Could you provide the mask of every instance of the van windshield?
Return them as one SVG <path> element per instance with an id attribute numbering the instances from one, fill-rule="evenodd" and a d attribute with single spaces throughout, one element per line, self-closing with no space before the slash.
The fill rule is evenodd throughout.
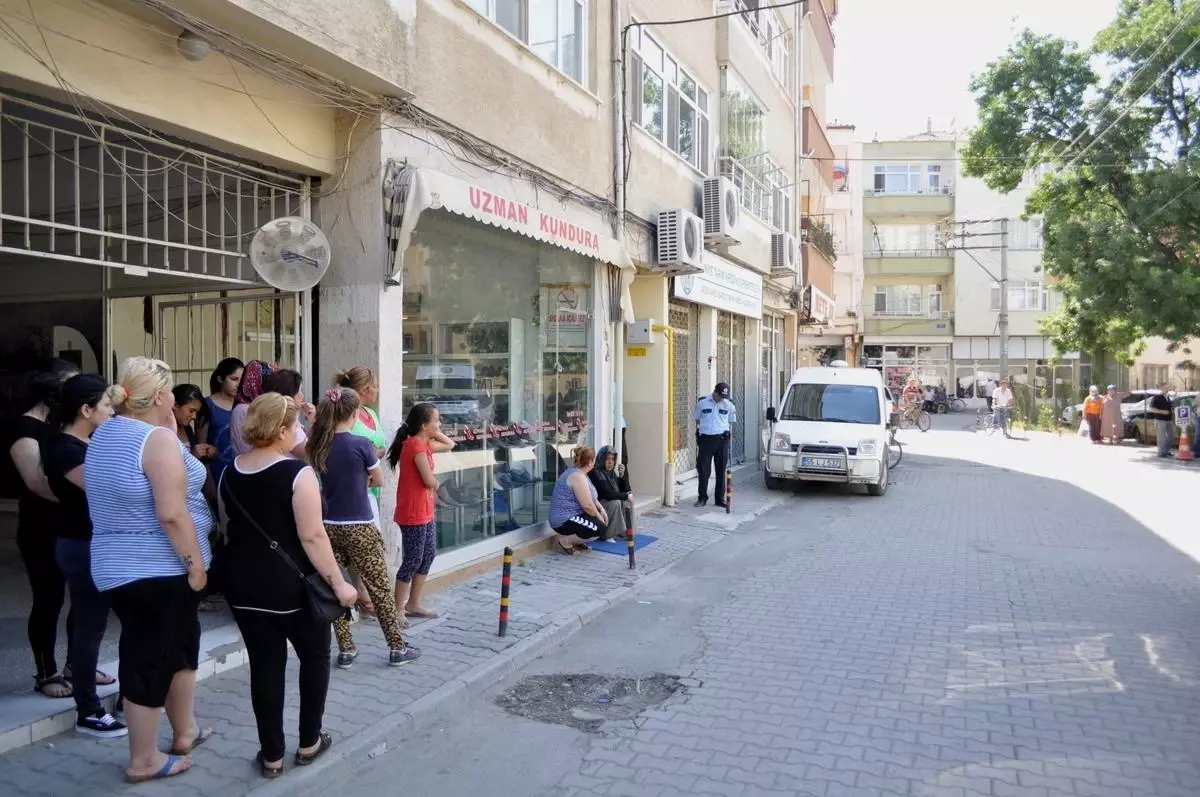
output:
<path id="1" fill-rule="evenodd" d="M 871 386 L 835 384 L 796 384 L 791 387 L 783 404 L 780 420 L 789 421 L 808 421 L 832 423 L 880 424 L 880 401 L 877 388 Z"/>

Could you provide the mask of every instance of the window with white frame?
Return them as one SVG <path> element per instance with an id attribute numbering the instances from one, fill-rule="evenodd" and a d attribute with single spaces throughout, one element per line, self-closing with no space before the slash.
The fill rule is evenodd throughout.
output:
<path id="1" fill-rule="evenodd" d="M 580 84 L 584 84 L 587 0 L 468 0 L 469 5 L 532 49 L 538 56 Z"/>
<path id="2" fill-rule="evenodd" d="M 874 315 L 879 316 L 920 316 L 922 312 L 922 287 L 918 285 L 890 285 L 875 287 L 874 300 Z"/>
<path id="3" fill-rule="evenodd" d="M 763 106 L 729 66 L 722 68 L 722 96 L 723 140 L 721 173 L 728 176 L 738 188 L 745 209 L 766 223 L 784 231 L 794 232 L 791 198 L 786 187 L 790 181 L 786 172 L 766 154 L 765 113 Z"/>
<path id="4" fill-rule="evenodd" d="M 1011 249 L 1028 250 L 1043 250 L 1043 220 L 1039 216 L 1025 220 L 1018 220 L 1010 224 L 1010 235 L 1009 245 Z"/>
<path id="5" fill-rule="evenodd" d="M 941 193 L 941 165 L 931 164 L 926 166 L 927 176 L 927 188 L 930 193 Z"/>
<path id="6" fill-rule="evenodd" d="M 932 317 L 940 317 L 942 313 L 942 289 L 940 285 L 935 285 L 930 287 L 928 294 L 928 314 Z"/>
<path id="7" fill-rule="evenodd" d="M 1016 281 L 1009 284 L 1008 289 L 1008 311 L 1013 312 L 1027 311 L 1042 312 L 1048 311 L 1049 297 L 1049 292 L 1041 281 Z M 1000 309 L 1001 290 L 998 283 L 993 283 L 991 289 L 991 310 L 997 313 Z"/>
<path id="8" fill-rule="evenodd" d="M 704 175 L 710 174 L 710 143 L 709 94 L 695 80 L 656 40 L 641 28 L 631 30 L 631 84 L 633 99 L 630 104 L 635 122 Z"/>
<path id="9" fill-rule="evenodd" d="M 761 157 L 766 149 L 765 124 L 766 113 L 754 94 L 747 89 L 732 69 L 726 66 L 723 70 L 723 80 L 724 148 L 727 155 L 739 161 L 745 161 L 753 157 Z"/>
<path id="10" fill-rule="evenodd" d="M 918 194 L 923 193 L 922 179 L 924 170 L 921 164 L 887 164 L 874 166 L 873 181 L 873 192 L 879 194 Z"/>

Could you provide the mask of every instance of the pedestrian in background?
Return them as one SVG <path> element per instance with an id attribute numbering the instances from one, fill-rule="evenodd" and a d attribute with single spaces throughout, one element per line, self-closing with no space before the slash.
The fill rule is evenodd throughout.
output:
<path id="1" fill-rule="evenodd" d="M 437 541 L 437 527 L 435 517 L 435 495 L 438 485 L 433 454 L 451 450 L 455 444 L 441 432 L 439 412 L 432 403 L 418 403 L 411 408 L 404 423 L 397 432 L 387 455 L 390 467 L 398 473 L 394 522 L 401 526 L 402 560 L 395 579 L 395 607 L 400 627 L 408 627 L 408 616 L 433 619 L 438 616 L 436 612 L 425 607 L 422 602 L 424 586 L 436 553 Z"/>
<path id="2" fill-rule="evenodd" d="M 1100 395 L 1098 386 L 1092 384 L 1089 388 L 1089 393 L 1083 404 L 1083 415 L 1088 428 L 1090 440 L 1094 444 L 1101 444 L 1101 417 L 1103 409 L 1103 400 Z"/>
<path id="3" fill-rule="evenodd" d="M 1156 423 L 1157 456 L 1161 458 L 1168 458 L 1174 441 L 1173 416 L 1173 406 L 1169 395 L 1171 387 L 1169 383 L 1163 383 L 1161 387 L 1161 392 L 1151 397 L 1149 403 L 1149 413 L 1154 416 Z"/>
<path id="4" fill-rule="evenodd" d="M 261 747 L 255 759 L 263 778 L 273 779 L 282 774 L 285 745 L 283 722 L 289 641 L 299 661 L 299 745 L 294 759 L 297 766 L 311 764 L 332 745 L 332 737 L 321 729 L 330 675 L 330 623 L 309 608 L 305 582 L 296 575 L 322 574 L 343 606 L 352 607 L 358 596 L 338 567 L 322 518 L 320 487 L 311 466 L 292 456 L 300 430 L 300 405 L 291 398 L 271 391 L 253 400 L 240 428 L 251 450 L 238 456 L 223 474 L 218 493 L 225 522 L 226 596 L 247 649 L 250 669 L 251 697 Z"/>
<path id="5" fill-rule="evenodd" d="M 698 463 L 698 497 L 695 505 L 699 507 L 708 504 L 708 480 L 715 463 L 716 473 L 716 506 L 725 508 L 725 479 L 732 422 L 737 422 L 736 406 L 730 399 L 730 388 L 727 383 L 721 382 L 715 385 L 712 395 L 701 397 L 696 403 L 693 419 L 697 423 Z"/>
<path id="6" fill-rule="evenodd" d="M 389 645 L 389 665 L 396 668 L 419 658 L 421 652 L 405 644 L 395 612 L 393 586 L 381 532 L 375 524 L 368 487 L 381 485 L 383 481 L 379 459 L 370 441 L 351 432 L 361 405 L 358 393 L 348 388 L 334 387 L 328 390 L 318 406 L 307 448 L 308 460 L 321 479 L 325 501 L 324 523 L 334 551 L 340 564 L 354 567 L 371 597 L 381 629 Z M 352 667 L 358 655 L 348 620 L 344 617 L 335 621 L 334 628 L 339 648 L 337 667 L 344 669 Z"/>
<path id="7" fill-rule="evenodd" d="M 1103 400 L 1101 415 L 1101 438 L 1107 438 L 1110 444 L 1118 444 L 1124 439 L 1124 423 L 1121 411 L 1121 402 L 1114 385 L 1109 384 Z"/>
<path id="8" fill-rule="evenodd" d="M 207 476 L 205 467 L 176 436 L 171 372 L 165 361 L 133 356 L 122 365 L 119 382 L 111 394 L 116 415 L 96 429 L 87 450 L 84 473 L 93 533 L 91 544 L 91 575 L 97 589 L 108 597 L 121 625 L 118 672 L 129 733 L 130 756 L 125 778 L 132 783 L 171 777 L 190 770 L 189 752 L 209 738 L 212 729 L 200 730 L 193 713 L 200 644 L 199 599 L 205 587 L 211 556 L 209 534 L 214 522 L 203 492 Z M 174 735 L 168 753 L 159 752 L 157 741 L 160 709 L 165 708 Z"/>

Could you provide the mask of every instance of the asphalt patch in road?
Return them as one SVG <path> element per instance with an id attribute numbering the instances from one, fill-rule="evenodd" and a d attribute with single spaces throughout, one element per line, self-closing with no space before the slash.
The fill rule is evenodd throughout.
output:
<path id="1" fill-rule="evenodd" d="M 497 705 L 511 714 L 543 723 L 567 726 L 588 733 L 600 733 L 607 723 L 635 720 L 643 711 L 660 704 L 683 688 L 678 678 L 660 673 L 642 678 L 616 677 L 594 674 L 552 674 L 527 677 L 496 698 Z"/>

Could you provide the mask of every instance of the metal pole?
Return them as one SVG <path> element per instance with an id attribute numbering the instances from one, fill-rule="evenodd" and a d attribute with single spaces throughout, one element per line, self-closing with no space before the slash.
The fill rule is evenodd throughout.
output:
<path id="1" fill-rule="evenodd" d="M 627 528 L 626 534 L 628 561 L 628 568 L 631 570 L 636 569 L 635 546 L 635 530 L 632 528 Z M 620 511 L 624 511 L 623 507 Z"/>
<path id="2" fill-rule="evenodd" d="M 664 334 L 667 341 L 667 418 L 666 441 L 663 494 L 663 506 L 671 507 L 675 506 L 675 478 L 676 472 L 674 458 L 674 384 L 674 350 L 673 329 L 668 325 L 654 325 L 652 331 Z"/>
<path id="3" fill-rule="evenodd" d="M 622 3 L 617 0 L 611 0 L 611 37 L 612 79 L 615 87 L 613 109 L 613 165 L 615 210 L 614 233 L 620 247 L 624 247 L 625 235 L 626 193 L 625 189 L 626 81 L 625 52 L 627 35 L 622 28 Z M 613 352 L 614 359 L 613 378 L 615 383 L 613 417 L 616 428 L 613 447 L 617 457 L 617 463 L 621 462 L 624 442 L 622 431 L 624 388 L 625 333 L 625 320 L 621 312 L 614 331 Z M 622 293 L 623 273 L 619 267 L 616 271 L 616 289 L 619 298 Z"/>
<path id="4" fill-rule="evenodd" d="M 1008 280 L 1008 218 L 1000 219 L 1001 230 L 1000 255 L 1000 306 L 998 320 L 998 324 L 1000 339 L 1000 379 L 1008 379 L 1009 335 L 1008 294 L 1007 286 Z"/>

